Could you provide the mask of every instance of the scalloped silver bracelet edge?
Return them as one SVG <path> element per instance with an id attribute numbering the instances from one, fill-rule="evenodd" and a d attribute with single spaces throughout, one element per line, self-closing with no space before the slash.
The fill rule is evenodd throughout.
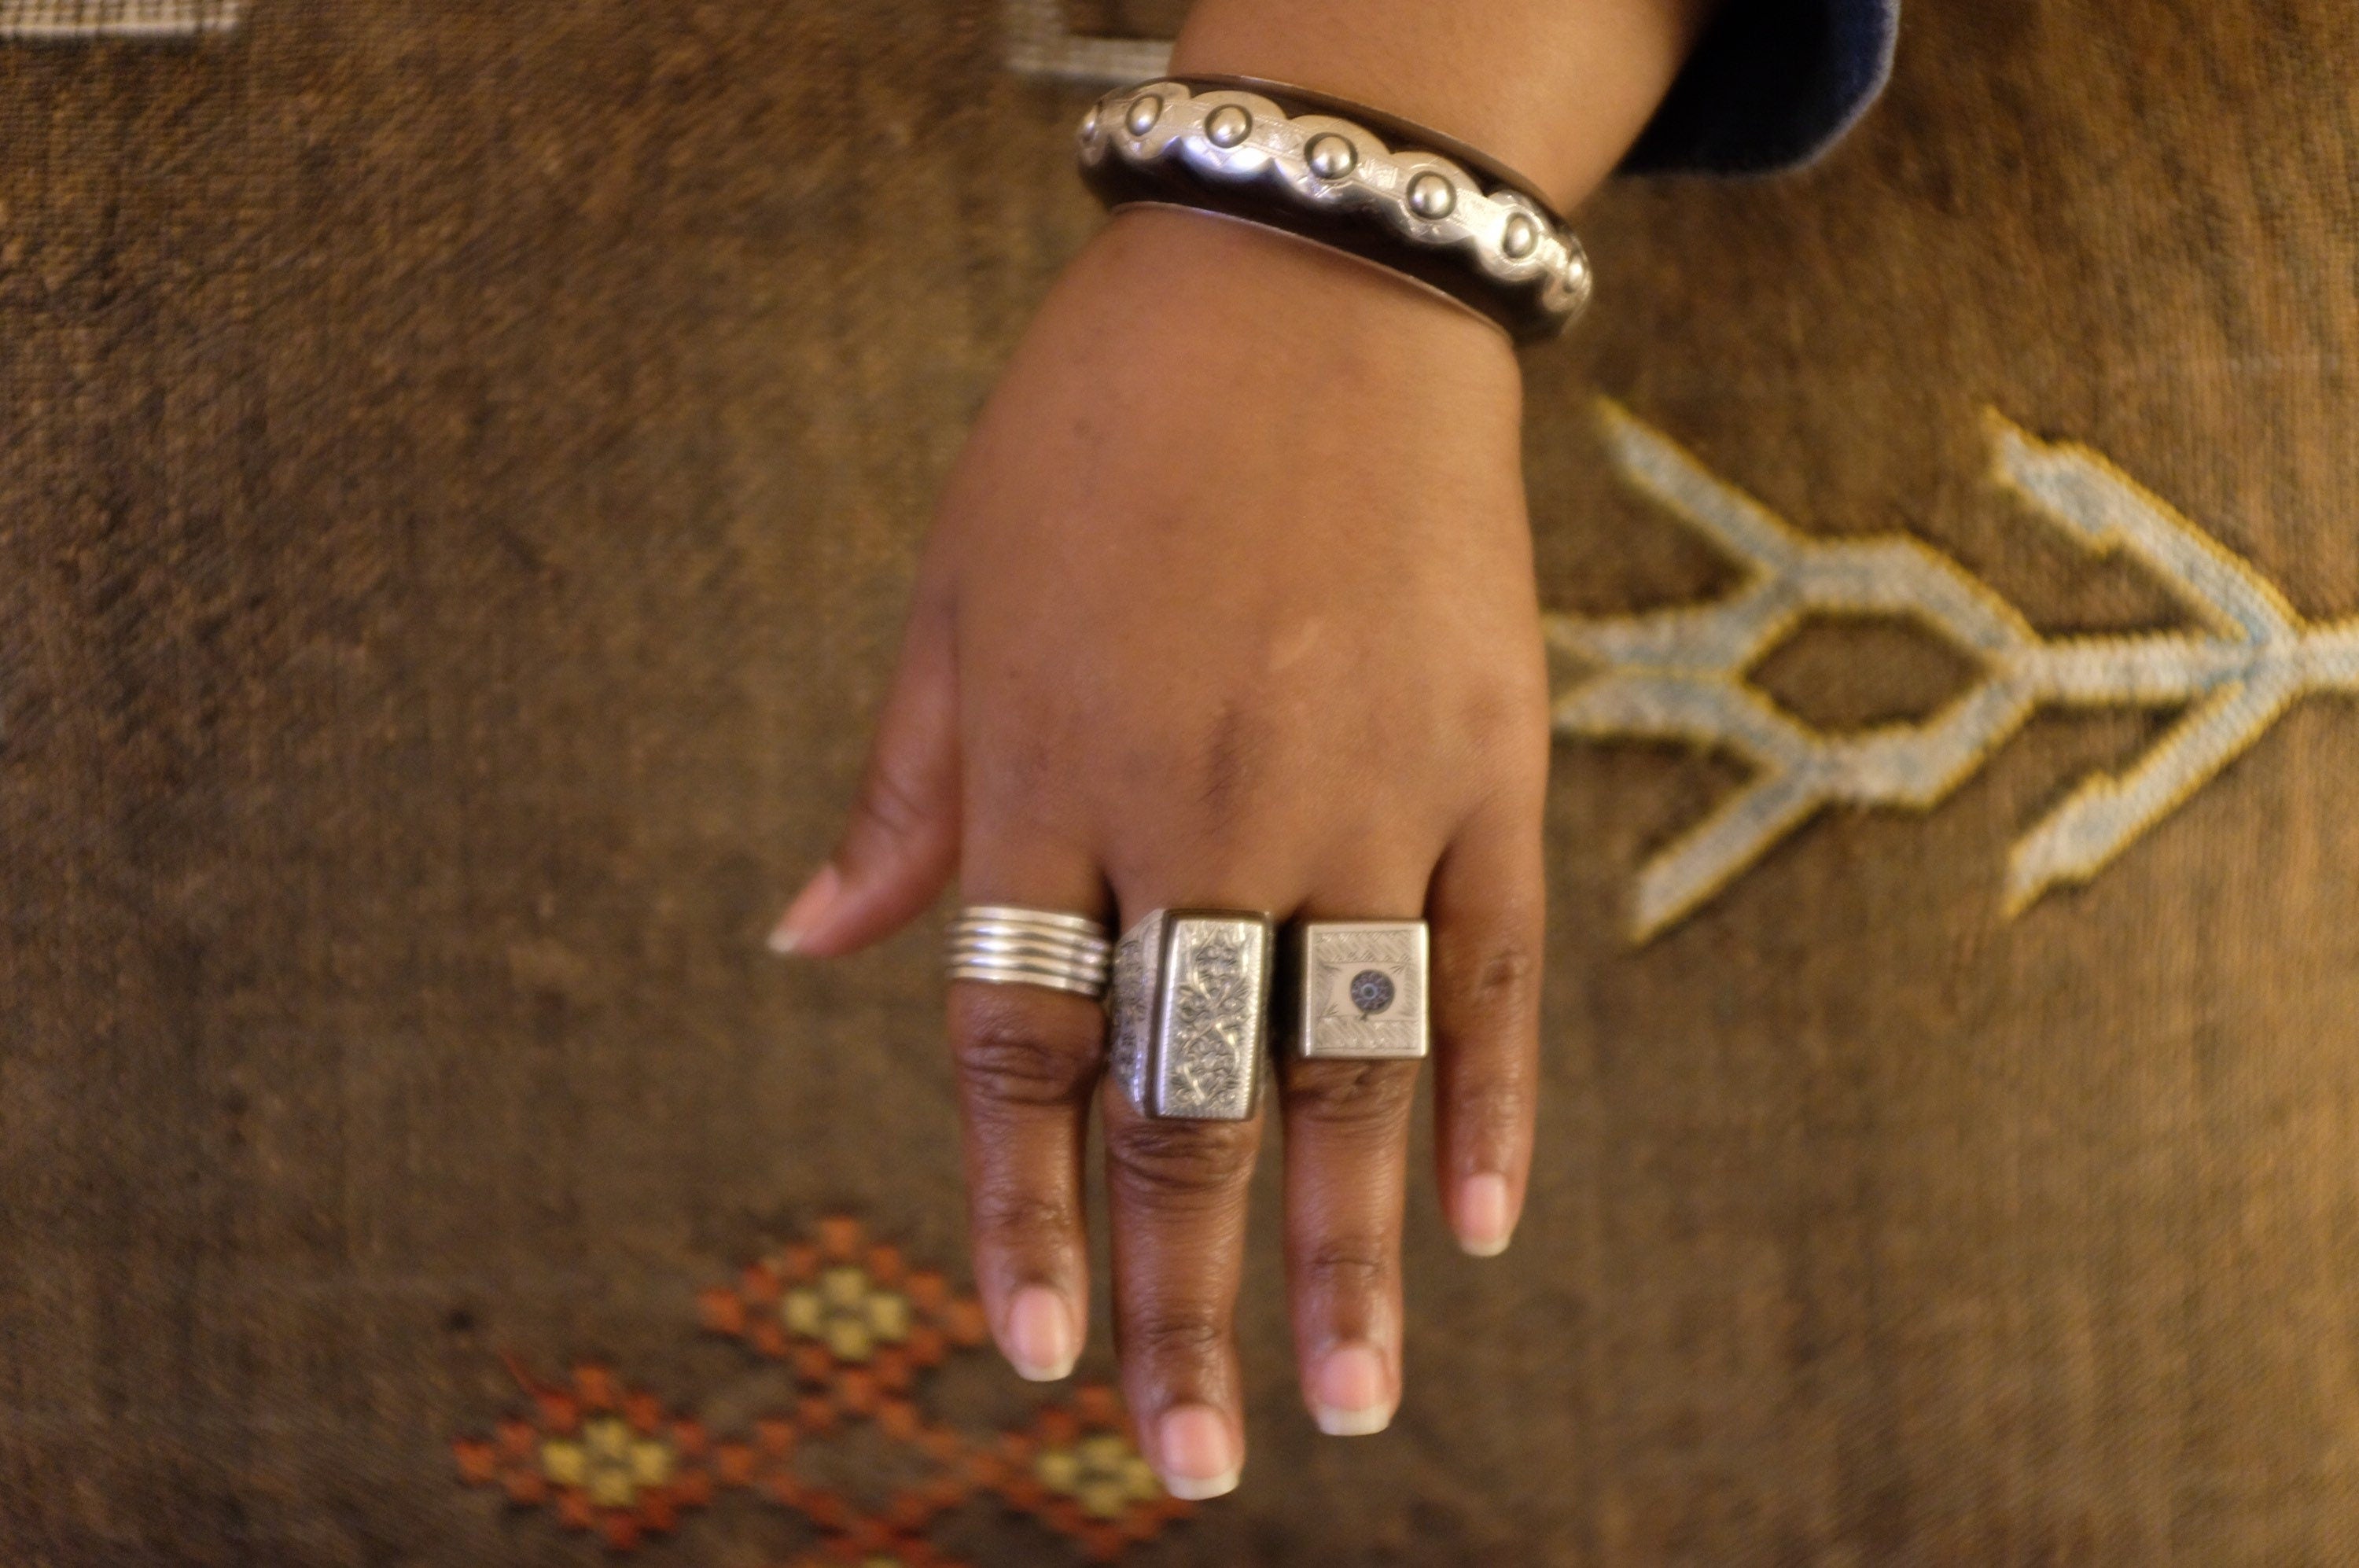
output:
<path id="1" fill-rule="evenodd" d="M 1322 112 L 1293 114 L 1262 94 L 1230 87 L 1196 88 L 1168 77 L 1111 91 L 1093 103 L 1078 129 L 1078 157 L 1087 169 L 1112 157 L 1143 171 L 1173 158 L 1204 180 L 1281 191 L 1305 213 L 1372 212 L 1397 238 L 1418 249 L 1462 262 L 1495 286 L 1536 288 L 1535 300 L 1560 332 L 1582 314 L 1593 289 L 1587 254 L 1568 226 L 1540 203 L 1514 188 L 1489 189 L 1458 162 L 1436 151 L 1396 149 L 1375 132 L 1343 115 Z"/>

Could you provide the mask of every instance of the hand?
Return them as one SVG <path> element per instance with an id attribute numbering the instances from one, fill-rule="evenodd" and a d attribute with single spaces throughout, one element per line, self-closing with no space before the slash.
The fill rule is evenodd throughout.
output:
<path id="1" fill-rule="evenodd" d="M 932 903 L 955 866 L 965 900 L 1090 913 L 1119 928 L 1165 904 L 1253 908 L 1278 917 L 1426 918 L 1432 923 L 1439 1169 L 1446 1213 L 1469 1252 L 1504 1249 L 1521 1203 L 1531 1144 L 1542 894 L 1539 841 L 1548 743 L 1546 679 L 1519 465 L 1520 377 L 1505 337 L 1459 308 L 1316 247 L 1204 215 L 1142 208 L 1116 217 L 1058 284 L 980 420 L 940 506 L 898 675 L 842 844 L 781 926 L 797 953 L 837 954 L 885 936 Z M 1106 1124 L 1119 1352 L 1147 1454 L 1175 1493 L 1201 1497 L 1234 1486 L 1244 1451 L 1232 1313 L 1258 1124 L 1147 1120 L 1103 1078 L 1103 1018 L 1096 1005 L 1041 989 L 958 984 L 951 995 L 977 1279 L 1001 1347 L 1027 1377 L 1062 1377 L 1081 1347 L 1088 1293 L 1081 1159 L 1092 1094 Z M 1287 1258 L 1303 1398 L 1329 1432 L 1374 1432 L 1400 1397 L 1400 1237 L 1415 1062 L 1288 1062 L 1277 1088 L 1287 1139 Z"/>
<path id="2" fill-rule="evenodd" d="M 1504 336 L 1453 305 L 1312 245 L 1198 214 L 1143 208 L 1118 216 L 1068 271 L 1027 333 L 949 485 L 858 806 L 834 855 L 781 921 L 780 944 L 818 956 L 875 942 L 929 906 L 955 867 L 966 900 L 1091 913 L 1123 928 L 1158 906 L 1234 906 L 1289 917 L 1426 918 L 1431 924 L 1440 1176 L 1445 1210 L 1468 1251 L 1503 1250 L 1520 1211 L 1531 1148 L 1542 891 L 1538 855 L 1547 741 L 1546 681 L 1519 470 L 1520 380 Z M 1103 1017 L 1093 1004 L 1041 989 L 957 984 L 951 995 L 977 1279 L 1001 1347 L 1027 1377 L 1062 1377 L 1079 1352 L 1088 1296 L 1080 1165 L 1091 1094 L 1098 1094 L 1108 1148 L 1118 1351 L 1146 1454 L 1175 1494 L 1203 1498 L 1234 1486 L 1245 1454 L 1232 1329 L 1248 1179 L 1260 1125 L 1146 1120 L 1103 1078 Z M 1499 0 L 1473 9 L 1423 0 L 1195 0 L 1172 69 L 1265 76 L 1386 106 L 1500 156 L 1568 206 L 1600 181 L 1640 132 L 1712 10 L 1712 0 Z M 1288 1282 L 1304 1399 L 1329 1432 L 1377 1431 L 1400 1399 L 1400 1235 L 1414 1064 L 1333 1062 L 1284 1066 Z"/>

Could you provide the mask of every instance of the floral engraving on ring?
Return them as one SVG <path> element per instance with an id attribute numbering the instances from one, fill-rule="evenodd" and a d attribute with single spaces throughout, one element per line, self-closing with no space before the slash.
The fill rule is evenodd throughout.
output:
<path id="1" fill-rule="evenodd" d="M 1182 971 L 1173 996 L 1166 1114 L 1185 1115 L 1226 1107 L 1239 1096 L 1242 1075 L 1250 1070 L 1257 993 L 1243 935 L 1234 931 L 1214 928 L 1197 935 L 1180 957 Z"/>

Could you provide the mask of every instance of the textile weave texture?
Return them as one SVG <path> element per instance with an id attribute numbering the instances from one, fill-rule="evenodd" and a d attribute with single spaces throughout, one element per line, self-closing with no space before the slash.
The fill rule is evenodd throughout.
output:
<path id="1" fill-rule="evenodd" d="M 2217 547 L 2187 581 L 2278 594 L 2303 629 L 2359 615 L 2358 18 L 2345 0 L 1998 0 L 1916 7 L 1887 100 L 1824 164 L 1779 181 L 1625 184 L 1583 214 L 1600 302 L 1571 342 L 1528 356 L 1528 483 L 1565 704 L 1552 789 L 1543 1154 L 1514 1250 L 1461 1258 L 1420 1177 L 1409 1205 L 1408 1403 L 1385 1436 L 1323 1440 L 1299 1410 L 1279 1287 L 1274 1160 L 1261 1171 L 1244 1321 L 1254 1457 L 1235 1497 L 1168 1519 L 1141 1494 L 1106 1401 L 1031 1390 L 967 1341 L 954 1120 L 929 928 L 841 965 L 782 964 L 760 942 L 784 896 L 828 846 L 886 674 L 931 495 L 1035 301 L 1100 218 L 1069 166 L 1082 91 L 1010 71 L 995 1 L 256 0 L 232 30 L 172 40 L 0 44 L 0 1560 L 24 1566 L 583 1564 L 622 1536 L 637 1562 L 762 1568 L 850 1552 L 859 1520 L 904 1504 L 937 1563 L 1552 1564 L 2348 1563 L 2359 1538 L 2359 710 L 2322 682 L 2167 800 L 2093 874 L 2010 897 L 2010 856 L 2093 780 L 2127 778 L 2184 719 L 2169 702 L 2045 703 L 1914 799 L 1827 800 L 1649 924 L 1647 877 L 1757 778 L 1742 746 L 1647 730 L 1680 692 L 1822 738 L 1929 725 L 1990 672 L 1864 551 L 1810 554 L 1794 582 L 1867 563 L 1734 670 L 1721 642 L 1643 632 L 1673 605 L 1728 617 L 1766 569 L 1724 542 L 1914 540 L 1917 576 L 2029 628 L 1996 641 L 2009 680 L 2112 636 L 2194 684 L 2243 653 L 2135 550 L 2083 548 L 2093 474 L 2119 474 Z"/>

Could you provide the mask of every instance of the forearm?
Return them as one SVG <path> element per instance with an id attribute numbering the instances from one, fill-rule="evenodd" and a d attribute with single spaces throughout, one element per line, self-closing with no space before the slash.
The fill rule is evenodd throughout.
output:
<path id="1" fill-rule="evenodd" d="M 1717 0 L 1197 0 L 1174 49 L 1174 72 L 1255 75 L 1359 101 L 1455 137 L 1517 169 L 1563 208 L 1576 204 L 1603 180 L 1641 132 L 1684 60 Z"/>

